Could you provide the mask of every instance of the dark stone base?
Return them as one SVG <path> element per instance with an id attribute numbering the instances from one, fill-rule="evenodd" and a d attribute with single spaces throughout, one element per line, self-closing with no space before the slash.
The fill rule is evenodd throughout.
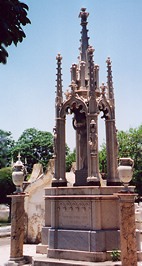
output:
<path id="1" fill-rule="evenodd" d="M 122 186 L 122 183 L 118 181 L 114 182 L 115 181 L 109 181 L 108 179 L 107 184 L 107 186 Z"/>
<path id="2" fill-rule="evenodd" d="M 87 180 L 88 172 L 87 170 L 83 169 L 79 170 L 76 170 L 75 173 L 75 181 L 74 186 L 87 186 L 88 184 Z"/>
<path id="3" fill-rule="evenodd" d="M 100 186 L 100 181 L 89 181 L 88 183 L 87 181 L 87 186 Z"/>
<path id="4" fill-rule="evenodd" d="M 52 182 L 51 186 L 54 187 L 67 187 L 67 181 L 63 182 Z"/>

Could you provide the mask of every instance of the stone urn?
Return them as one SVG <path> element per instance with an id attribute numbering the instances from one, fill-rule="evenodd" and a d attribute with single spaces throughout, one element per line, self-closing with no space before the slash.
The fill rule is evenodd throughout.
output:
<path id="1" fill-rule="evenodd" d="M 119 160 L 119 164 L 118 168 L 117 168 L 120 180 L 124 185 L 124 191 L 129 191 L 128 186 L 130 181 L 131 181 L 133 174 L 134 160 L 133 160 L 130 158 L 120 158 Z"/>
<path id="2" fill-rule="evenodd" d="M 23 188 L 22 188 L 26 172 L 26 169 L 24 165 L 21 161 L 20 158 L 20 154 L 18 155 L 18 159 L 16 163 L 15 162 L 12 168 L 12 180 L 14 184 L 16 187 L 16 192 L 15 190 L 14 194 L 21 193 L 23 192 Z"/>

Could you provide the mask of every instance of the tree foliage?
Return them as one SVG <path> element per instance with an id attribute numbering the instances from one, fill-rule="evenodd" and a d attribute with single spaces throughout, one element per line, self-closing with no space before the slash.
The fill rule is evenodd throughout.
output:
<path id="1" fill-rule="evenodd" d="M 7 198 L 7 194 L 8 195 L 12 194 L 15 190 L 15 186 L 12 181 L 12 172 L 11 167 L 6 167 L 8 168 L 4 168 L 0 169 L 0 203 L 5 203 L 10 204 L 10 198 Z"/>
<path id="2" fill-rule="evenodd" d="M 130 128 L 129 131 L 123 132 L 125 131 L 119 131 L 118 134 L 119 152 L 119 157 L 131 157 L 134 161 L 134 169 L 133 180 L 133 184 L 136 185 L 136 189 L 140 196 L 141 194 L 142 196 L 142 125 L 141 125 L 137 128 Z"/>
<path id="3" fill-rule="evenodd" d="M 14 161 L 18 160 L 16 159 L 19 151 L 21 155 L 21 159 L 24 163 L 26 158 L 29 174 L 32 170 L 32 168 L 35 163 L 41 163 L 45 169 L 47 165 L 49 160 L 53 157 L 53 137 L 51 133 L 45 131 L 41 131 L 34 128 L 29 128 L 24 131 L 18 140 L 15 144 L 11 151 Z"/>
<path id="4" fill-rule="evenodd" d="M 26 36 L 23 30 L 22 26 L 24 26 L 29 23 L 30 23 L 30 21 L 27 16 L 28 6 L 24 3 L 23 3 L 18 0 L 0 0 L 0 63 L 1 63 L 5 64 L 7 61 L 8 53 L 6 49 L 6 47 L 10 46 L 13 43 L 16 47 L 19 41 L 21 43 Z"/>
<path id="5" fill-rule="evenodd" d="M 74 162 L 76 162 L 76 150 L 74 149 L 72 153 L 68 147 L 67 151 L 66 158 L 66 172 L 69 172 L 71 169 L 73 161 Z M 67 148 L 67 145 L 66 146 Z"/>
<path id="6" fill-rule="evenodd" d="M 107 169 L 107 162 L 106 149 L 106 145 L 104 142 L 101 146 L 101 150 L 99 152 L 99 166 L 100 172 L 102 176 L 102 178 L 106 179 Z"/>
<path id="7" fill-rule="evenodd" d="M 14 143 L 14 141 L 13 141 L 11 132 L 3 131 L 5 130 L 0 130 L 0 168 L 6 167 L 10 165 L 11 163 L 11 148 L 13 147 Z"/>

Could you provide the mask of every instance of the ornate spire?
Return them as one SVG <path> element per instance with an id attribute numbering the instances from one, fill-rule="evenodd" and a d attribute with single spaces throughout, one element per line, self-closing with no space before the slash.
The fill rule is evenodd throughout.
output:
<path id="1" fill-rule="evenodd" d="M 88 18 L 89 14 L 90 13 L 86 12 L 86 8 L 81 8 L 81 10 L 79 16 L 81 19 L 81 24 L 82 28 L 81 35 L 81 48 L 80 46 L 81 52 L 81 61 L 85 61 L 86 63 L 87 59 L 87 50 L 89 45 L 88 40 L 89 40 L 87 27 L 86 27 L 88 23 L 87 20 L 87 16 Z"/>
<path id="2" fill-rule="evenodd" d="M 90 96 L 95 96 L 95 82 L 94 69 L 94 65 L 93 56 L 94 48 L 91 46 L 89 46 L 88 49 L 88 53 L 89 69 L 89 82 L 90 88 L 89 92 Z"/>
<path id="3" fill-rule="evenodd" d="M 89 94 L 90 98 L 89 105 L 90 113 L 92 113 L 97 111 L 96 94 L 96 84 L 95 80 L 94 65 L 93 56 L 94 48 L 91 46 L 89 46 L 88 49 L 88 53 L 89 69 Z"/>
<path id="4" fill-rule="evenodd" d="M 114 120 L 115 118 L 115 107 L 114 92 L 113 86 L 112 75 L 112 69 L 111 69 L 112 67 L 110 57 L 108 57 L 106 61 L 107 65 L 107 73 L 108 71 L 107 80 L 107 95 L 108 101 L 112 111 L 112 116 Z"/>
<path id="5" fill-rule="evenodd" d="M 57 62 L 57 72 L 56 76 L 57 74 L 57 80 L 56 78 L 57 83 L 56 88 L 57 86 L 56 95 L 56 105 L 57 111 L 56 113 L 58 118 L 59 109 L 63 100 L 62 93 L 62 78 L 61 69 L 62 71 L 61 65 L 62 57 L 59 53 L 56 58 Z"/>
<path id="6" fill-rule="evenodd" d="M 113 84 L 112 78 L 111 61 L 109 56 L 106 61 L 107 65 L 107 74 L 108 72 L 107 78 L 107 82 L 108 96 L 108 100 L 114 100 Z"/>

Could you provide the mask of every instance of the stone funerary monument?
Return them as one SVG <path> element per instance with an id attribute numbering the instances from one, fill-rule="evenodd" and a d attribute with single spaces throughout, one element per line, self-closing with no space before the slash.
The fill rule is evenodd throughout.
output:
<path id="1" fill-rule="evenodd" d="M 89 40 L 87 26 L 87 20 L 88 14 L 85 8 L 82 8 L 79 15 L 81 22 L 81 37 L 79 63 L 71 65 L 71 82 L 70 89 L 65 92 L 65 99 L 63 98 L 62 83 L 62 66 L 61 68 L 62 58 L 60 54 L 57 55 L 57 85 L 55 105 L 56 111 L 56 124 L 54 130 L 54 151 L 55 169 L 54 176 L 52 180 L 52 187 L 45 188 L 45 225 L 42 230 L 42 247 L 47 249 L 47 255 L 46 262 L 50 264 L 51 258 L 60 259 L 87 261 L 104 261 L 110 259 L 110 254 L 113 249 L 120 250 L 120 227 L 119 200 L 115 193 L 121 189 L 117 171 L 117 144 L 115 120 L 115 106 L 111 64 L 110 58 L 107 59 L 107 85 L 99 85 L 99 66 L 94 64 L 93 57 L 94 49 L 89 44 Z M 73 114 L 73 127 L 76 132 L 76 155 L 77 159 L 76 164 L 75 181 L 74 186 L 68 188 L 65 173 L 65 129 L 66 115 Z M 105 121 L 106 135 L 107 163 L 107 186 L 101 186 L 100 181 L 98 149 L 98 117 L 101 113 Z M 39 260 L 35 261 L 34 265 L 40 265 Z"/>
<path id="2" fill-rule="evenodd" d="M 117 176 L 117 145 L 115 121 L 115 108 L 111 64 L 110 58 L 107 59 L 107 86 L 103 85 L 99 87 L 99 66 L 94 64 L 93 55 L 94 50 L 92 46 L 89 46 L 89 40 L 87 26 L 87 18 L 89 14 L 87 13 L 85 8 L 82 8 L 80 14 L 82 30 L 81 33 L 81 43 L 80 48 L 79 63 L 71 65 L 71 80 L 70 91 L 66 90 L 66 100 L 63 99 L 61 65 L 62 58 L 60 54 L 57 57 L 57 80 L 56 103 L 55 101 L 56 109 L 56 126 L 54 129 L 55 151 L 55 177 L 53 181 L 53 186 L 66 186 L 67 182 L 65 178 L 65 122 L 67 114 L 73 114 L 73 126 L 76 131 L 76 152 L 77 162 L 76 181 L 75 185 L 87 185 L 90 183 L 94 185 L 99 185 L 99 171 L 98 148 L 98 116 L 102 111 L 104 120 L 105 118 L 106 134 L 107 156 L 107 170 L 108 176 L 107 185 L 116 185 L 120 182 Z"/>

